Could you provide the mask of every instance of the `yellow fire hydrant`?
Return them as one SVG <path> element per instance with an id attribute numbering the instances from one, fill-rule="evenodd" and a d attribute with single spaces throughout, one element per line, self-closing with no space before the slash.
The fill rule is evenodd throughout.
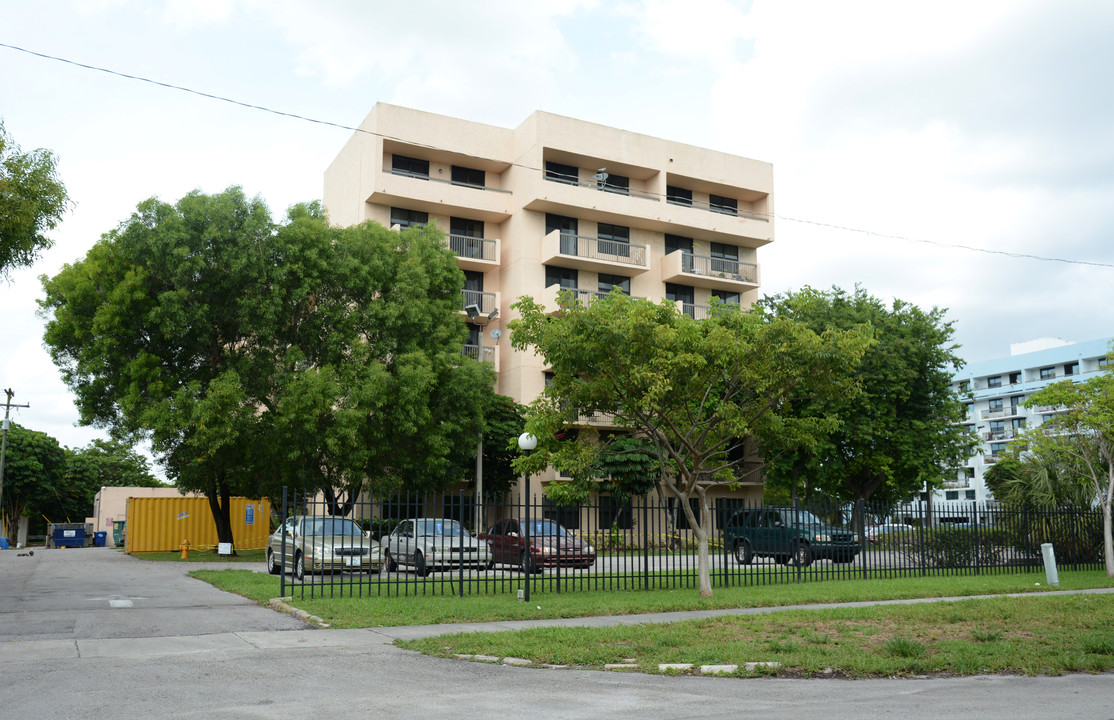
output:
<path id="1" fill-rule="evenodd" d="M 188 556 L 190 544 L 187 538 L 182 541 L 180 548 L 181 550 L 181 559 L 188 559 Z"/>

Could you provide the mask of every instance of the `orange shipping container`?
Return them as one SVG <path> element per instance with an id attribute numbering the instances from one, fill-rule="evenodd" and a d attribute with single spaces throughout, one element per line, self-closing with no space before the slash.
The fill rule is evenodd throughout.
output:
<path id="1" fill-rule="evenodd" d="M 179 551 L 182 541 L 187 540 L 192 551 L 214 550 L 219 540 L 207 497 L 132 497 L 127 500 L 126 540 L 125 549 L 127 553 Z M 235 548 L 240 550 L 261 549 L 266 546 L 269 533 L 270 505 L 267 499 L 255 500 L 234 496 L 230 501 L 230 514 Z"/>

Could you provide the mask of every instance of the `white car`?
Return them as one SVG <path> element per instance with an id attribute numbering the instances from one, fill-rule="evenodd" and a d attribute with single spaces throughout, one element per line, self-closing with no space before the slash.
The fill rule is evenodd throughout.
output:
<path id="1" fill-rule="evenodd" d="M 288 518 L 269 538 L 266 556 L 268 572 L 276 575 L 280 573 L 283 563 L 292 568 L 295 579 L 302 580 L 306 573 L 349 571 L 374 573 L 379 571 L 382 563 L 380 546 L 351 519 L 337 516 L 296 516 Z"/>
<path id="2" fill-rule="evenodd" d="M 435 570 L 448 570 L 462 566 L 488 570 L 493 566 L 492 557 L 486 541 L 480 540 L 455 520 L 439 518 L 415 518 L 401 521 L 390 534 L 382 538 L 381 543 L 383 558 L 388 571 L 394 571 L 400 566 L 412 566 L 418 576 L 426 576 Z"/>

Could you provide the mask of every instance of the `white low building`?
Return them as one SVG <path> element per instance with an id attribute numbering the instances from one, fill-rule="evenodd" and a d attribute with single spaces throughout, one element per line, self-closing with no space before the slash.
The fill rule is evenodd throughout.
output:
<path id="1" fill-rule="evenodd" d="M 952 390 L 965 396 L 968 410 L 963 426 L 980 441 L 976 451 L 957 472 L 957 476 L 932 494 L 933 503 L 961 501 L 981 503 L 995 500 L 985 483 L 984 475 L 1006 452 L 1008 443 L 1025 429 L 1038 426 L 1057 411 L 1052 407 L 1025 408 L 1024 403 L 1029 397 L 1049 384 L 1065 380 L 1083 381 L 1113 366 L 1107 356 L 1111 349 L 1112 337 L 1077 343 L 1056 338 L 1047 338 L 1011 344 L 1009 356 L 968 364 L 954 375 Z"/>

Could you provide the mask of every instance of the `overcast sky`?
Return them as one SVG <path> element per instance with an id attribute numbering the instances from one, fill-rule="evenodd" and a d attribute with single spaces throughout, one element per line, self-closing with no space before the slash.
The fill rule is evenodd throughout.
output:
<path id="1" fill-rule="evenodd" d="M 759 251 L 764 292 L 862 285 L 875 296 L 946 308 L 966 361 L 1008 355 L 1010 342 L 1050 336 L 1079 341 L 1114 336 L 1114 2 L 892 2 L 668 0 L 402 2 L 258 0 L 0 0 L 0 43 L 337 124 L 355 127 L 378 100 L 510 128 L 537 109 L 771 162 L 775 170 L 775 242 Z M 75 207 L 53 234 L 56 244 L 33 268 L 0 285 L 0 387 L 15 390 L 15 421 L 78 448 L 104 433 L 76 426 L 77 410 L 42 344 L 39 277 L 74 261 L 151 195 L 172 203 L 194 188 L 211 194 L 234 184 L 265 200 L 278 218 L 291 203 L 321 198 L 323 172 L 350 135 L 348 130 L 284 117 L 0 47 L 0 113 L 9 133 L 26 150 L 45 146 L 55 152 Z"/>

